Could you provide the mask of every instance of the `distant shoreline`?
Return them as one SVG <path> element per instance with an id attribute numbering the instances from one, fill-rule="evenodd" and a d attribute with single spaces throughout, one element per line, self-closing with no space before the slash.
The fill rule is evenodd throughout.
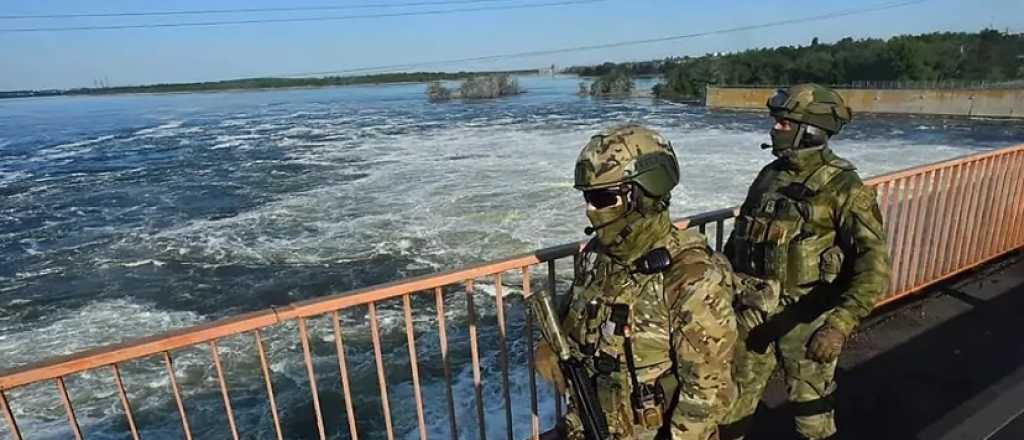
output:
<path id="1" fill-rule="evenodd" d="M 537 75 L 537 70 L 524 70 L 477 72 L 421 72 L 309 78 L 251 78 L 235 80 L 189 83 L 160 84 L 137 86 L 68 89 L 64 90 L 32 90 L 0 91 L 0 99 L 9 99 L 66 96 L 148 95 L 204 93 L 213 92 L 234 92 L 299 89 L 313 89 L 331 87 L 418 84 L 434 81 L 458 80 L 476 76 L 498 74 L 527 75 Z"/>

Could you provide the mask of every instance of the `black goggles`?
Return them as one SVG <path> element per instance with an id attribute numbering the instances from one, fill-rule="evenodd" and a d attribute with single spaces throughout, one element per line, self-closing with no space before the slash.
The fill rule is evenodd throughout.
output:
<path id="1" fill-rule="evenodd" d="M 625 196 L 629 194 L 629 189 L 624 187 L 615 187 L 611 188 L 607 188 L 591 190 L 583 192 L 584 197 L 588 204 L 598 209 L 601 209 L 613 206 L 619 203 L 620 197 L 625 198 Z"/>

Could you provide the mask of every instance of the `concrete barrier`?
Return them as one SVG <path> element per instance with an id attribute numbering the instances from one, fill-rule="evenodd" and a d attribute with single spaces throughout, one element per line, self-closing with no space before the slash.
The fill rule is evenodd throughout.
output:
<path id="1" fill-rule="evenodd" d="M 945 115 L 1017 118 L 1024 118 L 1024 89 L 836 89 L 855 112 Z M 737 108 L 764 109 L 766 101 L 775 89 L 769 88 L 740 88 L 707 86 L 705 104 L 710 108 Z"/>

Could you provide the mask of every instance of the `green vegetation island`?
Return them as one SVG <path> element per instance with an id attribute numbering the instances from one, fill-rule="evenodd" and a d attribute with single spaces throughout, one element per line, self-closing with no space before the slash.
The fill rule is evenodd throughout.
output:
<path id="1" fill-rule="evenodd" d="M 594 95 L 615 94 L 626 90 L 622 77 L 656 76 L 663 78 L 653 89 L 654 96 L 662 98 L 685 101 L 703 100 L 706 85 L 735 85 L 772 87 L 802 82 L 814 82 L 839 86 L 870 88 L 929 88 L 1010 87 L 1024 88 L 1024 35 L 986 29 L 976 33 L 936 33 L 898 36 L 887 39 L 855 39 L 848 37 L 831 44 L 821 44 L 816 37 L 806 46 L 790 46 L 754 49 L 728 54 L 709 54 L 698 57 L 675 57 L 658 60 L 569 67 L 565 72 L 595 79 L 587 94 Z"/>
<path id="2" fill-rule="evenodd" d="M 158 84 L 152 85 L 68 89 L 64 90 L 36 90 L 0 91 L 0 99 L 45 96 L 98 95 L 153 93 L 178 93 L 284 88 L 323 87 L 359 85 L 369 85 L 407 83 L 426 83 L 436 81 L 467 79 L 484 75 L 501 75 L 534 74 L 538 71 L 533 69 L 493 72 L 412 72 L 376 74 L 353 76 L 330 76 L 314 78 L 253 78 L 206 82 Z"/>
<path id="3" fill-rule="evenodd" d="M 519 87 L 518 81 L 509 74 L 488 74 L 473 76 L 464 80 L 459 87 L 454 91 L 446 87 L 439 81 L 433 81 L 428 84 L 426 94 L 429 101 L 434 102 L 444 102 L 454 99 L 492 99 L 500 97 L 517 95 L 523 93 L 523 89 Z"/>

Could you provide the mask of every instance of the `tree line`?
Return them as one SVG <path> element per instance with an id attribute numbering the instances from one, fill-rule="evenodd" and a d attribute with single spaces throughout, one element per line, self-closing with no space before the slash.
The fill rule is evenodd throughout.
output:
<path id="1" fill-rule="evenodd" d="M 919 82 L 970 81 L 1002 82 L 1024 80 L 1024 35 L 987 29 L 976 33 L 938 33 L 898 36 L 887 39 L 855 39 L 848 37 L 831 44 L 821 44 L 816 37 L 808 45 L 753 49 L 729 54 L 709 54 L 698 57 L 676 57 L 659 60 L 571 67 L 568 71 L 584 76 L 600 76 L 625 73 L 634 76 L 662 75 L 663 81 L 655 87 L 654 93 L 659 97 L 686 99 L 702 98 L 706 84 L 729 85 L 781 85 L 804 82 L 841 85 L 861 82 L 915 81 Z"/>
<path id="2" fill-rule="evenodd" d="M 92 88 L 79 88 L 63 90 L 28 91 L 18 91 L 0 92 L 0 98 L 69 95 L 92 95 L 134 93 L 160 93 L 193 92 L 273 88 L 345 86 L 350 85 L 425 82 L 464 79 L 485 74 L 512 74 L 535 73 L 535 69 L 519 71 L 485 72 L 409 72 L 376 74 L 353 76 L 332 76 L 309 78 L 286 78 L 274 77 L 188 83 L 178 83 Z"/>

